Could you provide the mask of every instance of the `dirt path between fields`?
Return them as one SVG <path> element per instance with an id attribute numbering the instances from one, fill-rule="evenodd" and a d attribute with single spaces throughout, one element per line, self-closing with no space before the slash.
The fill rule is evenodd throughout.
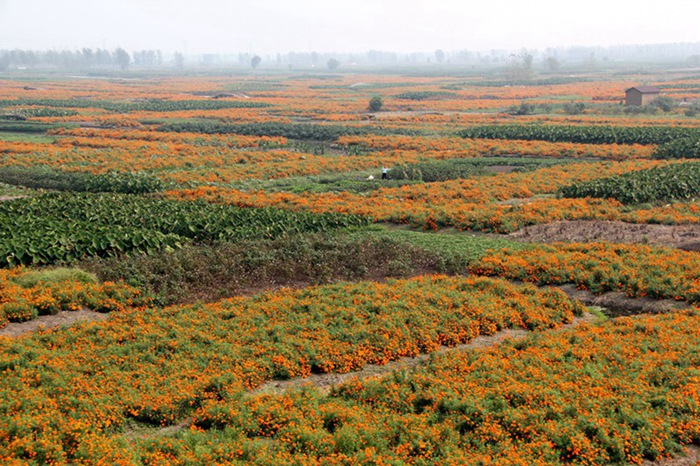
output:
<path id="1" fill-rule="evenodd" d="M 593 306 L 605 308 L 604 313 L 611 317 L 619 317 L 643 314 L 662 314 L 689 308 L 690 304 L 686 301 L 678 301 L 671 299 L 657 299 L 646 297 L 641 297 L 631 298 L 620 292 L 608 292 L 600 294 L 596 294 L 590 291 L 578 289 L 574 284 L 556 285 L 555 287 L 563 291 L 571 299 L 576 300 L 588 306 Z"/>
<path id="2" fill-rule="evenodd" d="M 553 286 L 563 291 L 570 298 L 579 301 L 585 305 L 605 308 L 604 313 L 611 317 L 617 317 L 641 314 L 658 314 L 681 310 L 690 307 L 689 303 L 670 299 L 636 298 L 631 298 L 620 292 L 609 292 L 601 294 L 596 294 L 586 290 L 577 289 L 572 283 L 563 285 L 542 285 L 546 286 Z M 12 322 L 0 330 L 0 337 L 16 338 L 25 335 L 45 330 L 74 325 L 79 322 L 103 321 L 109 318 L 109 314 L 95 312 L 86 308 L 76 311 L 62 311 L 55 315 L 40 316 L 29 321 L 18 323 Z M 274 287 L 263 287 L 247 290 L 241 294 L 246 296 L 282 288 L 288 288 L 289 285 Z M 297 282 L 296 286 L 300 288 L 310 284 Z M 516 284 L 523 284 L 518 281 L 512 281 Z M 422 271 L 426 274 L 431 271 Z M 478 341 L 472 344 L 479 345 Z"/>
<path id="3" fill-rule="evenodd" d="M 542 243 L 565 242 L 590 242 L 605 241 L 613 243 L 634 243 L 649 244 L 693 250 L 700 250 L 700 224 L 677 225 L 635 224 L 617 221 L 560 221 L 547 224 L 529 226 L 508 235 L 509 238 L 521 241 Z"/>
<path id="4" fill-rule="evenodd" d="M 442 353 L 449 351 L 464 351 L 476 349 L 484 349 L 496 346 L 506 340 L 523 338 L 532 332 L 522 329 L 507 329 L 490 336 L 481 336 L 474 338 L 471 342 L 453 347 L 442 346 L 435 352 L 414 357 L 407 357 L 381 365 L 370 364 L 358 371 L 341 374 L 335 373 L 312 375 L 308 377 L 288 380 L 275 380 L 267 382 L 251 392 L 251 394 L 279 394 L 308 385 L 314 385 L 321 393 L 328 394 L 334 386 L 353 380 L 364 380 L 370 378 L 382 377 L 396 371 L 414 368 L 425 364 L 429 359 L 431 354 Z M 593 322 L 596 318 L 593 314 L 588 313 L 581 317 L 575 318 L 573 322 L 562 326 L 554 331 L 577 326 L 585 322 Z"/>
<path id="5" fill-rule="evenodd" d="M 22 195 L 9 195 L 7 196 L 0 196 L 0 202 L 10 201 L 26 197 L 28 196 Z"/>
<path id="6" fill-rule="evenodd" d="M 344 374 L 323 374 L 285 381 L 271 381 L 250 392 L 252 395 L 271 394 L 281 394 L 287 391 L 301 388 L 305 386 L 315 386 L 321 393 L 328 394 L 334 386 L 353 380 L 362 380 L 386 376 L 396 371 L 414 368 L 426 364 L 430 356 L 426 354 L 411 358 L 404 358 L 381 366 L 369 365 L 361 370 Z M 441 353 L 448 351 L 462 351 L 492 348 L 507 340 L 525 338 L 530 332 L 520 329 L 508 329 L 489 336 L 481 336 L 473 339 L 470 343 L 449 348 L 442 347 L 436 352 Z M 691 445 L 684 447 L 682 454 L 672 458 L 662 459 L 654 461 L 644 460 L 642 466 L 691 466 L 700 464 L 700 447 Z M 179 432 L 190 427 L 192 419 L 188 418 L 175 425 L 145 432 L 129 432 L 124 436 L 130 440 L 150 438 L 174 435 Z M 573 322 L 553 330 L 558 331 L 575 327 L 582 324 L 595 321 L 597 317 L 589 313 L 581 317 L 575 318 Z"/>
<path id="7" fill-rule="evenodd" d="M 84 308 L 76 311 L 62 311 L 55 315 L 40 316 L 34 319 L 22 323 L 11 322 L 4 328 L 0 330 L 0 337 L 16 338 L 23 335 L 36 332 L 43 330 L 57 328 L 64 326 L 70 326 L 79 322 L 92 321 L 103 321 L 107 319 L 109 314 L 97 312 Z"/>
<path id="8" fill-rule="evenodd" d="M 506 329 L 489 336 L 478 336 L 469 343 L 452 347 L 442 346 L 435 352 L 414 357 L 407 357 L 381 365 L 368 364 L 361 370 L 342 374 L 338 373 L 317 374 L 309 377 L 286 380 L 272 380 L 249 392 L 252 396 L 266 394 L 278 395 L 290 390 L 298 389 L 307 386 L 313 386 L 320 392 L 326 395 L 330 393 L 333 387 L 353 380 L 361 380 L 384 377 L 396 371 L 410 369 L 426 364 L 431 354 L 442 353 L 449 351 L 462 351 L 492 348 L 507 340 L 524 338 L 532 332 L 522 329 Z M 192 419 L 188 418 L 175 425 L 165 427 L 155 430 L 148 430 L 143 432 L 131 431 L 125 433 L 125 438 L 131 440 L 173 435 L 191 425 Z M 577 326 L 585 322 L 592 322 L 598 319 L 595 315 L 588 313 L 581 317 L 576 317 L 573 322 L 552 330 L 556 331 Z"/>

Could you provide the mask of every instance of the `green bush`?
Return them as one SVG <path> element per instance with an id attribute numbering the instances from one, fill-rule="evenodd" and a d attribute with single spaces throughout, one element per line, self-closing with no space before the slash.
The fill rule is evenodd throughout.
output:
<path id="1" fill-rule="evenodd" d="M 189 245 L 171 252 L 163 251 L 149 255 L 135 255 L 124 257 L 87 258 L 79 263 L 80 267 L 92 271 L 104 281 L 123 281 L 140 289 L 158 303 L 164 305 L 202 300 L 211 301 L 239 294 L 247 290 L 284 285 L 317 284 L 341 280 L 355 280 L 391 276 L 408 276 L 430 270 L 437 272 L 446 270 L 437 254 L 398 239 L 361 235 L 353 236 L 318 233 L 279 237 L 273 240 L 249 239 L 234 243 L 226 242 L 207 245 Z"/>
<path id="2" fill-rule="evenodd" d="M 585 104 L 582 102 L 568 102 L 563 105 L 563 109 L 566 114 L 573 115 L 578 115 L 583 113 L 585 109 Z"/>
<path id="3" fill-rule="evenodd" d="M 383 105 L 383 102 L 380 96 L 375 96 L 370 99 L 368 109 L 371 112 L 375 112 L 380 111 Z"/>
<path id="4" fill-rule="evenodd" d="M 77 282 L 86 284 L 90 283 L 95 284 L 99 283 L 96 275 L 77 268 L 69 268 L 62 267 L 58 268 L 42 270 L 30 271 L 11 279 L 22 287 L 29 288 L 34 287 L 40 283 L 47 284 L 54 284 L 66 282 Z"/>
<path id="5" fill-rule="evenodd" d="M 663 112 L 666 113 L 670 112 L 677 107 L 677 102 L 672 98 L 668 96 L 659 96 L 650 103 L 649 105 L 653 107 L 657 108 Z"/>

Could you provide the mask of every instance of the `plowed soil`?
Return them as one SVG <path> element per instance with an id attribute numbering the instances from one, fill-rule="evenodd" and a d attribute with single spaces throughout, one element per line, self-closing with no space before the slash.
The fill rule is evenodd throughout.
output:
<path id="1" fill-rule="evenodd" d="M 616 221 L 562 221 L 547 224 L 530 226 L 510 234 L 509 237 L 520 241 L 546 243 L 561 242 L 594 242 L 605 241 L 615 243 L 641 243 L 680 248 L 688 250 L 700 250 L 700 225 L 674 225 L 634 224 Z"/>

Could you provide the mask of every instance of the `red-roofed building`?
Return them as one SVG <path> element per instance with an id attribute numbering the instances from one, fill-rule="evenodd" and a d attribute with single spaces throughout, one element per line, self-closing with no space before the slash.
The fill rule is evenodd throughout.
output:
<path id="1" fill-rule="evenodd" d="M 659 96 L 660 90 L 658 87 L 652 86 L 636 86 L 626 90 L 626 106 L 639 106 L 646 105 L 650 103 Z"/>

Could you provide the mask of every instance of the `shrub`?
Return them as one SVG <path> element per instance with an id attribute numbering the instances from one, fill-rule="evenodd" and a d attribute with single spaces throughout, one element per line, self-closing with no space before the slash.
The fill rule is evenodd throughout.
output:
<path id="1" fill-rule="evenodd" d="M 659 96 L 648 105 L 660 109 L 662 112 L 667 113 L 671 111 L 676 108 L 677 104 L 671 97 L 667 96 Z"/>
<path id="2" fill-rule="evenodd" d="M 370 99 L 368 108 L 370 112 L 375 112 L 380 111 L 383 105 L 383 102 L 380 96 L 375 96 Z"/>
<path id="3" fill-rule="evenodd" d="M 519 106 L 514 106 L 510 107 L 508 113 L 515 115 L 530 115 L 535 113 L 536 107 L 535 105 L 527 102 L 521 102 Z"/>
<path id="4" fill-rule="evenodd" d="M 58 284 L 66 282 L 78 282 L 84 284 L 97 284 L 98 280 L 96 275 L 77 268 L 69 268 L 59 267 L 61 268 L 31 271 L 12 278 L 12 281 L 23 287 L 28 288 L 34 287 L 40 284 Z"/>
<path id="5" fill-rule="evenodd" d="M 565 113 L 571 115 L 575 115 L 582 114 L 585 109 L 585 104 L 582 102 L 568 102 L 563 105 L 563 109 Z"/>

